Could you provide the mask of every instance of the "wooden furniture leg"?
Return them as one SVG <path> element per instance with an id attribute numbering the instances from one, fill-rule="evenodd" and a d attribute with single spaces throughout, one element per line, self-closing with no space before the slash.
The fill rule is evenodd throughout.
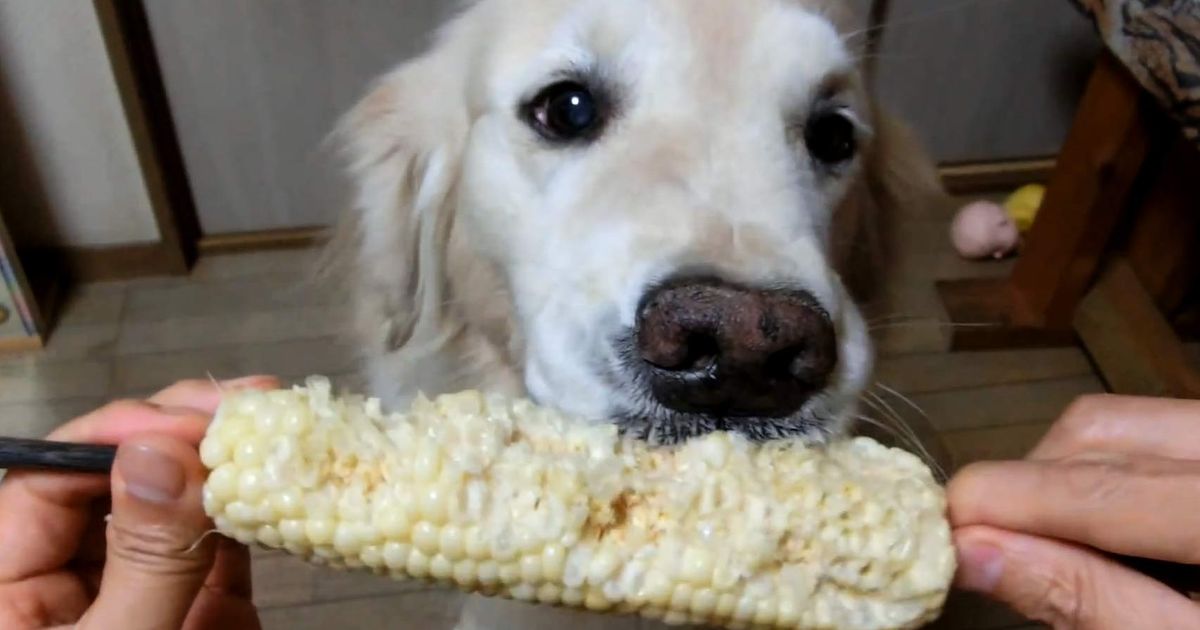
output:
<path id="1" fill-rule="evenodd" d="M 1184 398 L 1200 398 L 1200 375 L 1187 355 L 1181 340 L 1127 260 L 1119 257 L 1108 265 L 1093 289 L 1080 304 L 1075 317 L 1075 329 L 1110 391 L 1119 394 Z"/>
<path id="2" fill-rule="evenodd" d="M 939 282 L 937 287 L 952 324 L 966 324 L 952 327 L 952 349 L 975 350 L 1029 346 L 1068 345 L 1074 342 L 1073 320 L 1075 309 L 1096 277 L 1114 231 L 1129 206 L 1130 197 L 1156 132 L 1155 112 L 1137 82 L 1117 60 L 1107 53 L 1098 61 L 1047 190 L 1047 196 L 1010 277 L 999 279 L 972 279 Z"/>
<path id="3" fill-rule="evenodd" d="M 1183 346 L 1175 319 L 1194 285 L 1200 261 L 1200 190 L 1195 183 L 1200 174 L 1200 151 L 1181 137 L 1165 153 L 1138 204 L 1134 223 L 1117 248 L 1122 254 L 1112 257 L 1093 288 L 1079 305 L 1074 320 L 1076 332 L 1111 391 L 1121 394 L 1200 398 L 1200 374 Z"/>

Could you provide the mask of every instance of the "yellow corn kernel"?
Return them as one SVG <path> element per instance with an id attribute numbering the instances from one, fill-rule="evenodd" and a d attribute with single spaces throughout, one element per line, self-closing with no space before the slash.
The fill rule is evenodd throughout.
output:
<path id="1" fill-rule="evenodd" d="M 608 614 L 636 613 L 674 623 L 775 628 L 905 629 L 922 626 L 940 613 L 955 567 L 943 492 L 926 466 L 913 455 L 860 438 L 814 448 L 795 442 L 752 443 L 736 434 L 716 433 L 676 446 L 654 446 L 620 436 L 613 425 L 578 421 L 522 401 L 470 392 L 417 401 L 406 413 L 384 413 L 377 400 L 332 396 L 328 381 L 316 378 L 292 390 L 230 392 L 225 398 L 199 451 L 210 472 L 204 505 L 220 531 L 242 542 L 255 542 L 328 564 L 381 571 L 399 579 L 429 579 L 521 600 L 578 607 Z"/>

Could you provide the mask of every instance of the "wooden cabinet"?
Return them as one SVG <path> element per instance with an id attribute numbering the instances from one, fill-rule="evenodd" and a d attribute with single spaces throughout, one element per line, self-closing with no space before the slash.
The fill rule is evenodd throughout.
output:
<path id="1" fill-rule="evenodd" d="M 0 353 L 37 349 L 43 345 L 46 330 L 42 316 L 26 278 L 25 272 L 17 257 L 6 227 L 0 219 Z"/>

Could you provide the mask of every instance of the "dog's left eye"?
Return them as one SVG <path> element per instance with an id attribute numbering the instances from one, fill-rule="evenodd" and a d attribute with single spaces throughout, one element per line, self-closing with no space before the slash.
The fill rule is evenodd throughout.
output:
<path id="1" fill-rule="evenodd" d="M 601 123 L 601 109 L 597 98 L 587 87 L 575 82 L 561 82 L 545 89 L 530 103 L 529 114 L 532 125 L 543 135 L 552 140 L 567 141 L 579 139 L 587 139 L 595 135 Z"/>
<path id="2" fill-rule="evenodd" d="M 855 156 L 858 146 L 855 124 L 845 114 L 835 111 L 826 111 L 814 114 L 805 124 L 805 143 L 812 157 L 826 165 L 835 166 L 848 161 Z"/>

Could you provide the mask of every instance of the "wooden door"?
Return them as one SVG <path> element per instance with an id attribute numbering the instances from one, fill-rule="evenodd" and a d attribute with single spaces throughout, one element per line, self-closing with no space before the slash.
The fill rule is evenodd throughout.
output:
<path id="1" fill-rule="evenodd" d="M 426 46 L 432 29 L 459 3 L 442 0 L 146 0 L 145 5 L 204 233 L 215 234 L 330 224 L 346 202 L 335 162 L 324 142 L 339 116 L 364 92 L 369 81 Z"/>

